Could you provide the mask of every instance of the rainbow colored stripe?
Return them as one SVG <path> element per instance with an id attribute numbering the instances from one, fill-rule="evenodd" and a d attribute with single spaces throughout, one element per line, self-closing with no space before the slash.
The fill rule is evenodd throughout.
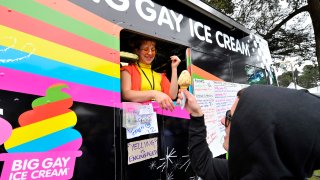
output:
<path id="1" fill-rule="evenodd" d="M 2 72 L 0 89 L 43 96 L 47 88 L 53 84 L 60 83 L 68 84 L 69 88 L 67 91 L 75 101 L 114 107 L 120 107 L 120 61 L 119 50 L 120 46 L 119 37 L 119 33 L 122 28 L 66 0 L 53 1 L 51 0 L 26 0 L 22 1 L 16 0 L 1 0 L 0 5 L 0 44 L 0 72 Z"/>
<path id="2" fill-rule="evenodd" d="M 120 79 L 120 32 L 123 28 L 96 15 L 74 4 L 67 0 L 61 0 L 57 1 L 53 0 L 0 0 L 0 40 L 0 78 L 1 82 L 0 89 L 11 91 L 43 96 L 47 88 L 53 84 L 60 83 L 66 84 L 69 88 L 67 91 L 72 97 L 74 101 L 100 105 L 121 108 Z M 222 80 L 215 76 L 191 64 L 190 48 L 186 52 L 188 69 L 191 73 L 193 78 L 217 80 Z M 189 117 L 187 113 L 176 108 L 174 112 L 170 112 L 162 111 L 157 113 L 166 115 L 185 118 Z"/>

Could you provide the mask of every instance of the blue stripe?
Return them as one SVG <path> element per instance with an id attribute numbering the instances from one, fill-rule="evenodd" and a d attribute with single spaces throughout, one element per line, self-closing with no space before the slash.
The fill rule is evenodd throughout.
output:
<path id="1" fill-rule="evenodd" d="M 77 139 L 82 138 L 80 133 L 76 130 L 74 129 L 68 128 L 57 132 L 40 138 L 26 143 L 16 147 L 8 149 L 7 150 L 8 153 L 29 152 L 46 152 L 52 149 L 56 148 L 69 142 L 73 141 Z"/>
<path id="2" fill-rule="evenodd" d="M 76 83 L 94 87 L 116 92 L 120 92 L 120 79 L 99 73 L 77 67 L 52 60 L 33 54 L 31 56 L 24 52 L 12 49 L 10 49 L 5 52 L 0 52 L 0 66 L 23 71 L 31 73 L 58 79 Z M 0 45 L 0 49 L 5 49 L 6 47 Z M 16 59 L 21 58 L 21 61 Z M 11 58 L 12 62 L 9 61 Z M 2 61 L 5 60 L 5 62 Z"/>

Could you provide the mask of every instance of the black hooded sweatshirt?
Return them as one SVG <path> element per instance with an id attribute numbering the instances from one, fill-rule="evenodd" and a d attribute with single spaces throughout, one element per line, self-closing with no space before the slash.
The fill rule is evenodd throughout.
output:
<path id="1" fill-rule="evenodd" d="M 305 91 L 269 86 L 258 85 L 254 85 L 247 88 L 241 96 L 233 116 L 230 129 L 229 150 L 229 161 L 213 158 L 205 141 L 205 134 L 203 133 L 204 123 L 200 123 L 202 118 L 197 118 L 191 117 L 189 132 L 189 151 L 191 160 L 191 164 L 196 173 L 204 179 L 248 179 L 257 180 L 264 179 L 268 180 L 287 179 L 304 179 L 312 175 L 313 170 L 320 169 L 320 98 Z"/>

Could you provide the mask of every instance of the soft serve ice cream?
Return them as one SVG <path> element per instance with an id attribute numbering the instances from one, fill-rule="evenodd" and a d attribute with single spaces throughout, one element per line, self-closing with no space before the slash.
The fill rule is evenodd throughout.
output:
<path id="1" fill-rule="evenodd" d="M 189 85 L 190 87 L 191 81 L 191 77 L 189 71 L 185 70 L 183 70 L 179 76 L 178 80 L 178 84 L 181 90 L 182 89 L 188 89 Z M 186 98 L 183 92 L 181 92 L 182 97 L 183 97 L 181 101 L 180 102 L 181 109 L 183 109 L 185 105 L 186 101 Z"/>
<path id="2" fill-rule="evenodd" d="M 61 91 L 63 88 L 67 88 L 67 86 L 63 84 L 56 84 L 48 88 L 46 95 L 47 96 L 36 99 L 32 102 L 32 110 L 24 112 L 19 118 L 19 123 L 20 127 L 12 130 L 11 135 L 4 143 L 4 147 L 8 153 L 0 154 L 0 161 L 5 161 L 0 179 L 68 179 L 72 178 L 75 160 L 75 158 L 81 156 L 82 152 L 78 150 L 82 143 L 82 139 L 81 135 L 77 130 L 73 129 L 77 121 L 77 117 L 75 113 L 69 109 L 73 103 L 71 96 Z"/>

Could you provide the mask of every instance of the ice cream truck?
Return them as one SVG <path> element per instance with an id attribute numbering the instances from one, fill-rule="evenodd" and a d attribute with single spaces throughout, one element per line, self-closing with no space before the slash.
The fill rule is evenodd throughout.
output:
<path id="1" fill-rule="evenodd" d="M 188 88 L 196 97 L 203 109 L 208 130 L 207 141 L 215 157 L 224 158 L 225 152 L 222 148 L 223 127 L 219 122 L 225 111 L 231 104 L 237 90 L 252 84 L 275 84 L 270 54 L 266 41 L 243 26 L 199 0 L 179 0 L 175 1 L 155 0 L 0 0 L 0 7 L 0 179 L 91 179 L 120 180 L 197 179 L 197 175 L 193 172 L 188 155 L 188 135 L 189 113 L 175 102 L 174 111 L 164 110 L 154 101 L 140 103 L 123 101 L 121 97 L 120 67 L 130 63 L 127 58 L 120 56 L 121 52 L 130 52 L 129 40 L 138 35 L 154 38 L 157 42 L 157 55 L 151 68 L 158 72 L 167 72 L 169 78 L 171 65 L 168 61 L 171 55 L 177 55 L 182 61 L 178 67 L 178 75 L 184 70 L 188 70 L 191 75 L 192 83 Z"/>

